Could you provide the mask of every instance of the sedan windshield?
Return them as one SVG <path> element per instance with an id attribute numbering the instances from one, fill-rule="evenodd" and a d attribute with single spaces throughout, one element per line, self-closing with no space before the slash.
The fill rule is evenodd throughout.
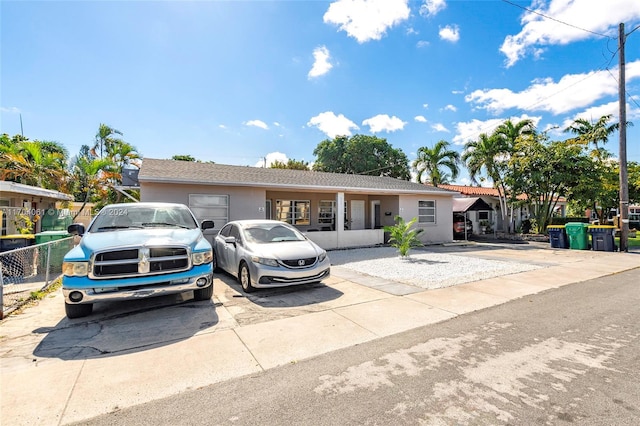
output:
<path id="1" fill-rule="evenodd" d="M 254 243 L 267 243 L 287 241 L 304 241 L 305 237 L 300 233 L 294 229 L 282 225 L 262 224 L 246 227 L 244 230 L 247 240 Z"/>

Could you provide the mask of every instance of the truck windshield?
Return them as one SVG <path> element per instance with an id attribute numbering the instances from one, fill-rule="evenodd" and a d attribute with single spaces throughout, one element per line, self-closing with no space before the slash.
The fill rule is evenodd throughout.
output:
<path id="1" fill-rule="evenodd" d="M 175 227 L 187 229 L 194 229 L 198 227 L 193 217 L 186 208 L 178 206 L 164 206 L 158 207 L 140 206 L 133 204 L 130 206 L 116 206 L 103 208 L 95 219 L 90 230 L 92 232 L 100 232 L 133 228 L 160 227 Z"/>

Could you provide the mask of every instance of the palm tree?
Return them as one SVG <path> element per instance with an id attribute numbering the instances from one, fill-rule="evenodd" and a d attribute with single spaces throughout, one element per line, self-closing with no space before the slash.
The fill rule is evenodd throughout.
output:
<path id="1" fill-rule="evenodd" d="M 535 132 L 535 126 L 532 119 L 524 119 L 514 124 L 510 119 L 508 119 L 494 130 L 493 135 L 503 140 L 506 145 L 506 150 L 510 151 L 514 146 L 518 138 L 527 135 L 533 135 Z"/>
<path id="2" fill-rule="evenodd" d="M 1 176 L 3 180 L 9 180 L 33 186 L 36 186 L 48 189 L 65 190 L 67 182 L 66 162 L 66 158 L 64 154 L 56 150 L 49 150 L 45 147 L 50 146 L 39 141 L 34 141 L 22 140 L 10 148 L 4 147 L 0 155 L 2 158 L 2 171 Z"/>
<path id="3" fill-rule="evenodd" d="M 503 223 L 503 230 L 507 231 L 507 188 L 503 178 L 506 170 L 507 160 L 510 152 L 505 139 L 499 136 L 495 133 L 490 136 L 484 133 L 480 134 L 477 141 L 471 141 L 465 144 L 465 150 L 462 156 L 462 160 L 469 171 L 470 177 L 473 183 L 477 184 L 479 175 L 484 175 L 491 180 L 494 188 L 498 190 L 498 195 L 500 206 L 500 210 Z"/>
<path id="4" fill-rule="evenodd" d="M 449 179 L 454 180 L 458 177 L 459 171 L 460 154 L 457 151 L 448 149 L 450 143 L 441 139 L 432 148 L 424 147 L 419 148 L 417 152 L 417 158 L 413 161 L 412 166 L 417 173 L 416 180 L 421 183 L 423 174 L 427 174 L 428 178 L 428 183 L 436 187 L 440 184 L 444 184 L 449 183 Z M 450 171 L 450 175 L 445 171 L 442 170 L 446 168 Z"/>
<path id="5" fill-rule="evenodd" d="M 600 143 L 603 145 L 607 143 L 610 135 L 619 129 L 619 123 L 609 123 L 613 115 L 609 114 L 601 117 L 595 122 L 582 118 L 575 119 L 571 125 L 564 129 L 564 132 L 578 135 L 570 141 L 582 144 L 587 146 L 593 144 L 594 148 L 591 154 L 594 158 L 602 159 L 608 157 L 608 153 L 604 149 L 597 144 Z M 626 126 L 632 125 L 629 121 Z"/>
<path id="6" fill-rule="evenodd" d="M 113 136 L 116 135 L 123 135 L 123 133 L 111 127 L 101 123 L 98 131 L 95 137 L 95 142 L 91 150 L 91 152 L 95 157 L 102 158 L 105 151 L 108 152 L 111 146 L 121 140 Z M 99 147 L 99 156 L 96 151 Z"/>

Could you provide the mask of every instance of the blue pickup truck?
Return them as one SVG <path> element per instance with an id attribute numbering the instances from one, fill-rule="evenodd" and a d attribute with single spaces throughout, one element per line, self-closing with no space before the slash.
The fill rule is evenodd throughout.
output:
<path id="1" fill-rule="evenodd" d="M 204 221 L 199 225 L 191 210 L 183 204 L 163 203 L 141 203 L 113 204 L 105 206 L 86 229 L 82 224 L 73 224 L 68 227 L 69 234 L 82 236 L 78 245 L 64 256 L 62 285 L 65 302 L 65 310 L 68 318 L 76 318 L 90 315 L 95 302 L 119 300 L 129 300 L 192 291 L 196 300 L 208 300 L 213 294 L 212 246 L 203 236 L 202 230 L 214 228 L 213 221 Z"/>

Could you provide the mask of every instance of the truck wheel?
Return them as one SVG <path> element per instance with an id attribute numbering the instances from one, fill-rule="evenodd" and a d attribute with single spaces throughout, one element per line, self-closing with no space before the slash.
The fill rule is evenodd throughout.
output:
<path id="1" fill-rule="evenodd" d="M 253 292 L 256 288 L 252 286 L 250 274 L 248 266 L 245 262 L 242 262 L 241 266 L 240 264 L 239 280 L 244 292 L 249 293 Z"/>
<path id="2" fill-rule="evenodd" d="M 65 308 L 66 316 L 70 319 L 78 318 L 87 316 L 92 313 L 93 304 L 69 304 L 65 303 Z"/>
<path id="3" fill-rule="evenodd" d="M 197 301 L 202 301 L 211 299 L 213 295 L 213 282 L 207 287 L 202 289 L 198 289 L 194 290 L 194 299 Z"/>

